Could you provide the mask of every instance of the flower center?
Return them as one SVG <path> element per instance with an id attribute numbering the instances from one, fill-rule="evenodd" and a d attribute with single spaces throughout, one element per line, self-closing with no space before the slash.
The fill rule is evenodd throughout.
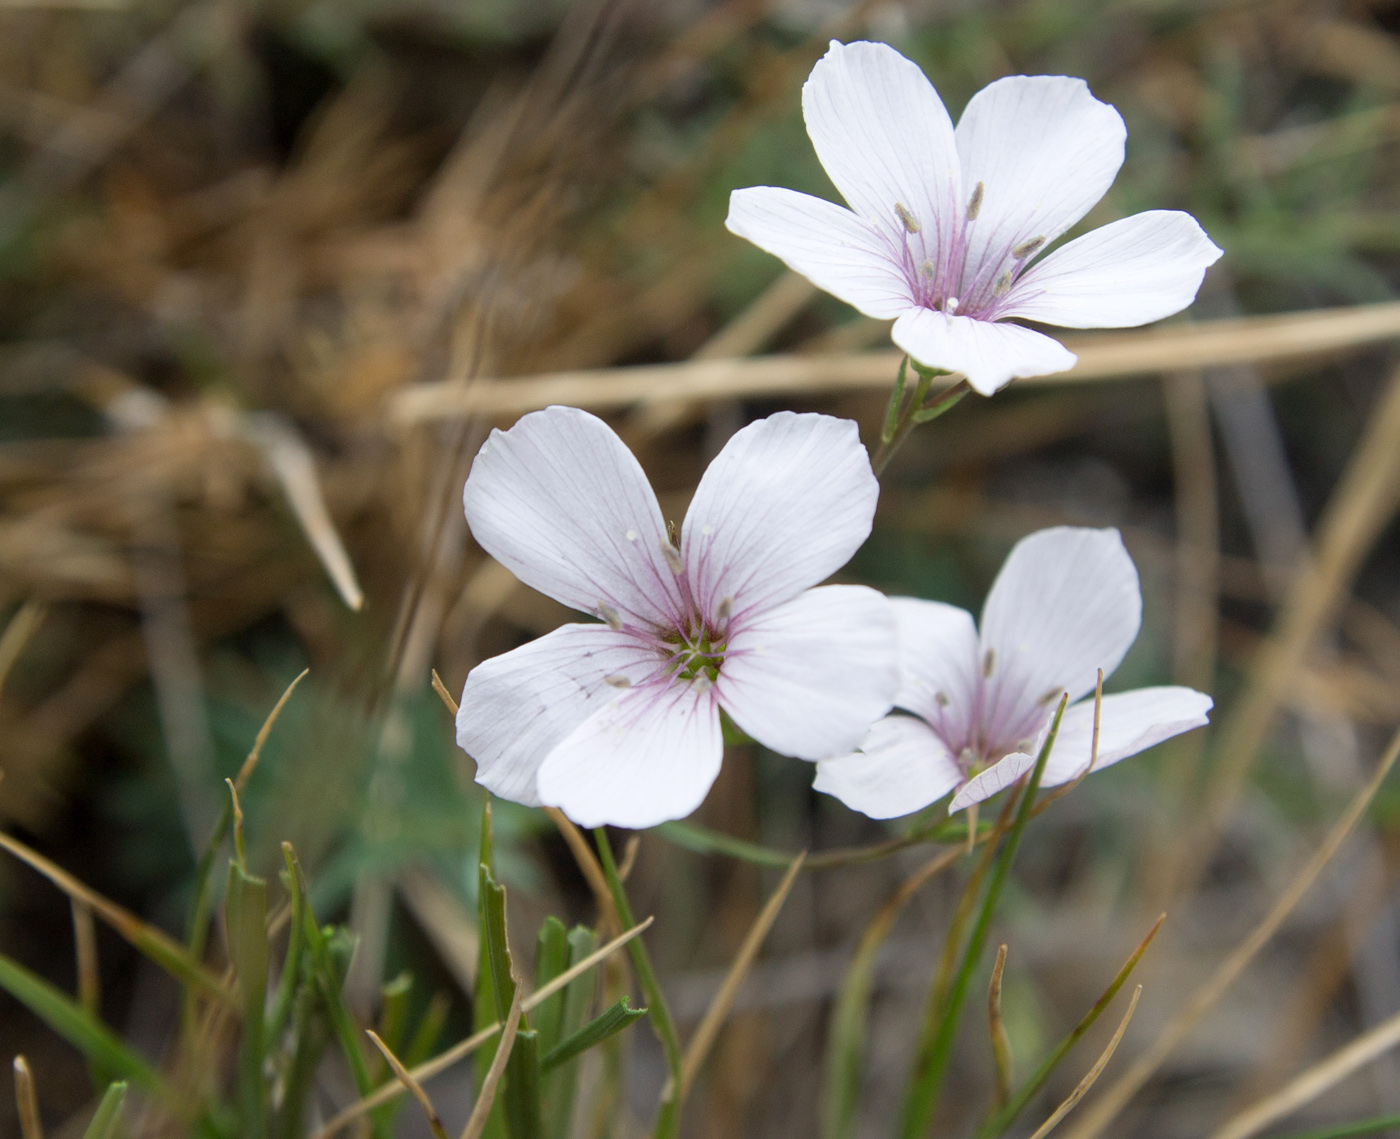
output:
<path id="1" fill-rule="evenodd" d="M 703 678 L 712 683 L 718 679 L 727 643 L 703 624 L 686 634 L 677 632 L 663 639 L 669 654 L 667 666 L 677 678 L 688 681 Z"/>

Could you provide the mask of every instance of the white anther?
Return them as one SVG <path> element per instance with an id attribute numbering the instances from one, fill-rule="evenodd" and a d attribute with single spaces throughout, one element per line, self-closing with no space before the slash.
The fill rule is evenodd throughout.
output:
<path id="1" fill-rule="evenodd" d="M 920 224 L 911 212 L 901 202 L 895 202 L 895 211 L 908 233 L 913 234 L 920 232 L 921 228 Z"/>
<path id="2" fill-rule="evenodd" d="M 1013 258 L 1017 260 L 1025 260 L 1038 251 L 1046 243 L 1046 236 L 1039 235 L 1013 248 L 1012 253 Z"/>
<path id="3" fill-rule="evenodd" d="M 1009 270 L 1003 271 L 996 281 L 993 290 L 994 294 L 998 297 L 1004 296 L 1010 289 L 1012 282 L 1012 276 Z"/>
<path id="4" fill-rule="evenodd" d="M 996 662 L 995 650 L 989 647 L 984 655 L 982 663 L 982 671 L 984 678 L 990 678 L 993 674 Z"/>
<path id="5" fill-rule="evenodd" d="M 976 220 L 979 215 L 984 196 L 984 183 L 980 180 L 976 185 L 967 206 L 966 217 L 968 221 Z"/>
<path id="6" fill-rule="evenodd" d="M 659 543 L 659 547 L 668 566 L 673 574 L 679 574 L 683 571 L 684 565 L 680 553 L 671 542 L 663 539 Z"/>
<path id="7" fill-rule="evenodd" d="M 605 683 L 615 688 L 624 689 L 631 687 L 631 681 L 627 676 L 620 674 L 615 674 L 605 677 Z"/>
<path id="8" fill-rule="evenodd" d="M 1063 688 L 1059 686 L 1054 686 L 1047 690 L 1037 701 L 1038 706 L 1047 706 L 1059 699 L 1063 692 Z"/>
<path id="9" fill-rule="evenodd" d="M 622 620 L 616 609 L 607 603 L 600 600 L 597 606 L 598 613 L 611 629 L 619 632 L 622 628 Z"/>
<path id="10" fill-rule="evenodd" d="M 951 316 L 955 314 L 960 302 L 959 297 L 950 297 L 945 301 L 944 308 L 945 315 Z"/>
<path id="11" fill-rule="evenodd" d="M 926 259 L 922 262 L 921 271 L 924 277 L 931 279 L 935 276 L 935 266 L 931 260 Z"/>
<path id="12" fill-rule="evenodd" d="M 625 537 L 630 542 L 635 542 L 638 536 L 636 531 L 632 529 L 628 529 L 625 533 Z"/>
<path id="13" fill-rule="evenodd" d="M 946 693 L 940 690 L 935 693 L 935 703 L 941 708 L 945 708 L 949 706 L 950 702 L 949 698 Z"/>
<path id="14" fill-rule="evenodd" d="M 724 624 L 728 622 L 732 614 L 733 602 L 733 598 L 729 596 L 724 596 L 718 604 L 716 611 L 716 619 L 719 623 Z"/>

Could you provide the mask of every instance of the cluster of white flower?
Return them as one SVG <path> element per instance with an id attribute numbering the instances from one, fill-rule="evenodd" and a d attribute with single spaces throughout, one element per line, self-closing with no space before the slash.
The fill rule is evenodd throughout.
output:
<path id="1" fill-rule="evenodd" d="M 1113 672 L 1138 634 L 1142 606 L 1137 574 L 1116 530 L 1056 528 L 1029 535 L 1012 550 L 986 601 L 979 630 L 968 612 L 939 602 L 888 598 L 864 586 L 818 584 L 844 566 L 870 533 L 879 487 L 853 422 L 783 411 L 739 430 L 705 472 L 679 533 L 667 524 L 641 465 L 607 424 L 580 410 L 553 406 L 492 435 L 477 456 L 463 494 L 475 540 L 523 582 L 597 620 L 568 626 L 478 666 L 467 678 L 457 721 L 457 741 L 477 762 L 479 782 L 507 800 L 558 807 L 580 824 L 646 827 L 693 812 L 717 777 L 723 749 L 722 714 L 767 748 L 816 763 L 816 788 L 877 819 L 920 811 L 951 792 L 954 812 L 1006 789 L 1033 766 L 1060 700 L 1080 701 L 1065 712 L 1042 785 L 1060 785 L 1206 722 L 1211 698 L 1185 687 L 1150 688 L 1103 697 L 1094 752 L 1095 678 Z M 975 96 L 956 128 L 920 69 L 883 44 L 833 44 L 803 89 L 804 115 L 820 160 L 852 209 L 771 186 L 735 191 L 727 226 L 871 317 L 894 318 L 893 340 L 922 366 L 960 373 L 985 395 L 1014 378 L 1066 369 L 1076 359 L 1059 343 L 1008 318 L 1079 327 L 1140 325 L 1185 308 L 1219 252 L 1188 214 L 1155 210 L 1105 226 L 1036 259 L 1103 196 L 1123 160 L 1123 120 L 1078 80 L 1052 76 L 1004 78 Z"/>

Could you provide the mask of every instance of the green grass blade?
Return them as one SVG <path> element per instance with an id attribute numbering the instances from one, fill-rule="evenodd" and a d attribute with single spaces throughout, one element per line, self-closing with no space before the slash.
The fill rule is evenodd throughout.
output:
<path id="1" fill-rule="evenodd" d="M 630 1007 L 628 998 L 624 996 L 600 1015 L 562 1041 L 541 1059 L 541 1068 L 547 1072 L 579 1055 L 624 1030 L 637 1020 L 646 1015 L 648 1011 L 645 1007 L 635 1009 Z"/>
<path id="2" fill-rule="evenodd" d="M 0 987 L 29 1009 L 53 1031 L 74 1046 L 98 1069 L 113 1073 L 146 1091 L 168 1095 L 156 1070 L 128 1047 L 111 1031 L 68 995 L 6 956 L 0 953 Z"/>
<path id="3" fill-rule="evenodd" d="M 84 1133 L 84 1139 L 113 1139 L 117 1132 L 127 1093 L 127 1083 L 118 1081 L 110 1084 L 103 1096 L 93 1117 Z"/>
<path id="4" fill-rule="evenodd" d="M 1393 1114 L 1364 1120 L 1282 1137 L 1282 1139 L 1350 1139 L 1354 1136 L 1365 1135 L 1400 1127 L 1400 1114 Z"/>
<path id="5" fill-rule="evenodd" d="M 231 861 L 225 898 L 225 916 L 230 962 L 234 970 L 243 1022 L 240 1036 L 237 1085 L 242 1137 L 246 1139 L 262 1139 L 267 1133 L 267 1100 L 263 1069 L 265 1039 L 264 1018 L 269 954 L 267 936 L 267 881 L 252 875 Z"/>
<path id="6" fill-rule="evenodd" d="M 934 1118 L 951 1054 L 960 1014 L 991 925 L 1003 889 L 1033 807 L 1046 764 L 1053 748 L 1068 700 L 1062 697 L 1028 783 L 1021 796 L 1015 819 L 992 871 L 985 898 L 951 989 L 938 1019 L 925 1025 L 910 1083 L 900 1114 L 897 1134 L 904 1139 L 922 1139 L 928 1132 Z"/>
<path id="7" fill-rule="evenodd" d="M 569 1139 L 578 1072 L 578 1063 L 567 1061 L 558 1064 L 546 1077 L 545 1096 L 549 1114 L 548 1128 L 551 1139 Z M 595 975 L 583 975 L 562 989 L 563 1002 L 558 1031 L 559 1039 L 566 1039 L 581 1028 L 587 1020 L 597 983 Z M 587 958 L 596 949 L 596 940 L 591 930 L 579 925 L 568 934 L 568 966 L 572 967 Z"/>
<path id="8" fill-rule="evenodd" d="M 535 991 L 539 990 L 566 969 L 569 963 L 568 931 L 559 919 L 549 915 L 542 925 L 538 936 L 535 960 Z M 542 1055 L 547 1055 L 560 1041 L 560 1026 L 566 994 L 562 990 L 532 1010 L 532 1025 L 539 1035 L 539 1046 Z"/>
<path id="9" fill-rule="evenodd" d="M 284 870 L 280 879 L 290 895 L 291 913 L 287 950 L 284 958 L 276 995 L 265 1029 L 265 1051 L 271 1053 L 285 1029 L 293 1008 L 295 997 L 302 980 L 301 964 L 304 941 L 304 902 L 296 875 Z"/>
<path id="10" fill-rule="evenodd" d="M 522 1030 L 517 1033 L 507 1064 L 507 1080 L 504 1091 L 507 1124 L 512 1139 L 542 1139 L 543 1125 L 541 1094 L 541 1070 L 537 1030 Z"/>

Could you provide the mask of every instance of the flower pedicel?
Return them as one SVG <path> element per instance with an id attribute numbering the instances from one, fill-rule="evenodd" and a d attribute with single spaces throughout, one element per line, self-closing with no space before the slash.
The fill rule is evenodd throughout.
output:
<path id="1" fill-rule="evenodd" d="M 477 780 L 497 795 L 525 804 L 558 806 L 579 824 L 640 828 L 687 815 L 699 805 L 718 773 L 722 757 L 721 708 L 750 736 L 777 752 L 811 760 L 856 746 L 872 722 L 890 710 L 898 683 L 895 619 L 890 601 L 870 588 L 846 585 L 816 586 L 846 562 L 869 534 L 879 490 L 854 422 L 784 411 L 744 427 L 729 440 L 699 483 L 679 536 L 669 533 L 653 491 L 635 457 L 604 422 L 578 409 L 551 406 L 491 435 L 478 454 L 463 492 L 466 516 L 476 541 L 523 582 L 600 622 L 568 625 L 480 665 L 467 677 L 457 720 L 457 741 L 478 762 Z"/>
<path id="2" fill-rule="evenodd" d="M 985 602 L 979 633 L 969 612 L 943 603 L 906 598 L 893 599 L 899 625 L 902 682 L 894 713 L 875 723 L 858 751 L 820 762 L 815 787 L 874 818 L 890 818 L 921 810 L 956 788 L 950 813 L 995 795 L 1033 767 L 1057 705 L 1066 692 L 1070 701 L 1043 775 L 1042 786 L 1056 786 L 1080 777 L 1090 767 L 1097 669 L 1107 676 L 1118 666 L 1139 632 L 1142 600 L 1137 573 L 1117 531 L 1062 527 L 1039 531 L 1021 540 L 1010 553 Z M 1212 698 L 1189 688 L 1168 685 L 1103 696 L 1095 771 L 1206 722 Z"/>
<path id="3" fill-rule="evenodd" d="M 1137 326 L 1169 316 L 1192 303 L 1207 267 L 1222 255 L 1190 214 L 1152 210 L 1113 222 L 1040 256 L 1104 196 L 1123 162 L 1126 130 L 1117 110 L 1093 97 L 1083 80 L 1057 76 L 1014 76 L 995 81 L 972 98 L 955 129 L 933 86 L 917 66 L 883 43 L 833 43 L 803 87 L 803 114 L 817 157 L 851 209 L 784 188 L 754 187 L 733 191 L 726 226 L 869 317 L 895 320 L 891 338 L 921 366 L 964 374 L 973 388 L 988 395 L 1012 379 L 1067 370 L 1077 358 L 1055 339 L 1007 320 L 1021 319 L 1074 328 Z"/>

